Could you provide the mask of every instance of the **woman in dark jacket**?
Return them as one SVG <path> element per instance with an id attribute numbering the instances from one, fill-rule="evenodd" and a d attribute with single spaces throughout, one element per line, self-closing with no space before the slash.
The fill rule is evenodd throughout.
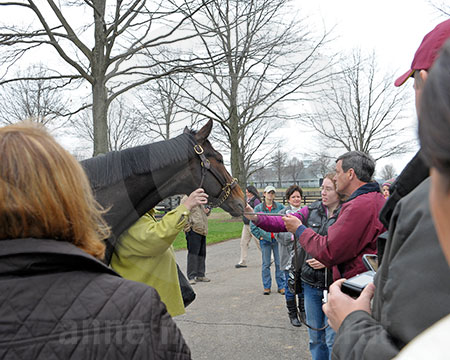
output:
<path id="1" fill-rule="evenodd" d="M 167 312 L 156 291 L 148 286 L 123 279 L 101 262 L 105 248 L 102 239 L 107 238 L 109 230 L 102 218 L 102 211 L 94 199 L 87 179 L 79 163 L 42 129 L 31 123 L 23 123 L 0 128 L 0 244 L 0 359 L 67 359 L 71 358 L 184 359 L 190 359 L 190 352 L 179 330 Z"/>
<path id="2" fill-rule="evenodd" d="M 304 298 L 306 317 L 306 322 L 312 327 L 317 329 L 324 328 L 327 324 L 327 319 L 322 309 L 323 291 L 328 288 L 332 281 L 332 276 L 331 269 L 327 269 L 324 265 L 310 255 L 306 253 L 305 262 L 302 267 L 301 274 L 302 290 Z M 322 186 L 321 195 L 322 199 L 308 206 L 308 210 L 305 215 L 305 225 L 321 235 L 326 235 L 330 226 L 336 221 L 339 213 L 341 200 L 336 190 L 336 185 L 334 179 L 334 174 L 329 174 L 325 176 Z M 331 354 L 335 336 L 334 330 L 329 326 L 322 330 L 315 330 L 308 328 L 310 340 L 310 349 L 313 360 L 326 360 L 331 359 Z"/>
<path id="3" fill-rule="evenodd" d="M 322 328 L 327 324 L 327 319 L 322 309 L 322 304 L 323 290 L 327 288 L 332 281 L 331 271 L 317 260 L 306 254 L 305 261 L 302 267 L 301 275 L 302 287 L 306 316 L 306 323 L 315 329 Z M 335 222 L 340 211 L 341 199 L 336 191 L 336 185 L 334 179 L 334 173 L 330 173 L 325 176 L 322 186 L 321 195 L 322 199 L 306 207 L 301 208 L 296 214 L 302 218 L 305 225 L 322 235 L 326 235 L 330 226 Z M 331 359 L 331 352 L 334 341 L 335 333 L 331 327 L 319 331 L 308 328 L 310 338 L 309 345 L 313 360 Z M 286 231 L 283 220 L 279 217 L 270 217 L 262 215 L 249 215 L 255 225 L 267 231 Z M 247 208 L 250 213 L 252 209 Z"/>
<path id="4" fill-rule="evenodd" d="M 280 258 L 280 267 L 285 275 L 285 292 L 286 306 L 288 310 L 288 314 L 291 324 L 296 327 L 300 327 L 301 323 L 298 318 L 297 304 L 296 295 L 290 291 L 288 284 L 289 276 L 289 271 L 292 262 L 291 259 L 294 247 L 294 237 L 292 233 L 288 232 L 280 232 L 274 235 L 278 243 Z M 298 185 L 292 185 L 285 191 L 285 197 L 288 203 L 285 208 L 278 213 L 281 215 L 288 213 L 296 212 L 300 210 L 302 201 L 303 191 Z M 300 295 L 298 303 L 300 305 Z"/>

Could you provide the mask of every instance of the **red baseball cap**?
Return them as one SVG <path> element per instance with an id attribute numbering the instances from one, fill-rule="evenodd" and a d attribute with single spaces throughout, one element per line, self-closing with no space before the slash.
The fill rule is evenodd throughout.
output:
<path id="1" fill-rule="evenodd" d="M 439 24 L 430 32 L 425 36 L 415 55 L 411 65 L 411 69 L 397 79 L 394 84 L 398 87 L 404 84 L 408 78 L 412 76 L 415 70 L 428 70 L 433 64 L 439 54 L 439 51 L 446 39 L 450 38 L 450 19 Z"/>

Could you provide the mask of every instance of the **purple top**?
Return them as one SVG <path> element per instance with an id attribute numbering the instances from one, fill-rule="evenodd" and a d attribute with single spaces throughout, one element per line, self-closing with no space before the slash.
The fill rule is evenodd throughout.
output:
<path id="1" fill-rule="evenodd" d="M 281 215 L 279 216 L 273 216 L 259 215 L 258 213 L 258 220 L 252 222 L 257 226 L 262 229 L 269 232 L 287 232 L 284 222 Z M 302 221 L 308 217 L 309 211 L 308 207 L 304 206 L 303 208 L 292 214 L 298 218 Z"/>
<path id="2" fill-rule="evenodd" d="M 254 207 L 262 202 L 255 196 L 254 195 L 251 199 L 247 199 L 248 204 L 252 199 L 254 199 L 254 203 L 253 206 L 254 204 L 253 208 Z"/>

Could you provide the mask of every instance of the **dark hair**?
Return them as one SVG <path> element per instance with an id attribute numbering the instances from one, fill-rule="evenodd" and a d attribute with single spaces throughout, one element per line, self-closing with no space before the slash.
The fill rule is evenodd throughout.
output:
<path id="1" fill-rule="evenodd" d="M 303 197 L 303 190 L 297 185 L 292 185 L 286 190 L 285 194 L 286 200 L 290 200 L 289 199 L 295 191 L 297 191 L 299 192 L 301 197 Z"/>
<path id="2" fill-rule="evenodd" d="M 446 177 L 450 177 L 450 76 L 450 40 L 448 40 L 441 50 L 440 55 L 431 69 L 423 90 L 420 106 L 419 121 L 419 136 L 422 150 L 421 153 L 428 165 L 435 168 Z"/>
<path id="3" fill-rule="evenodd" d="M 257 199 L 261 201 L 261 199 L 258 191 L 255 186 L 251 185 L 248 185 L 246 188 L 247 191 L 254 195 Z"/>
<path id="4" fill-rule="evenodd" d="M 351 151 L 342 155 L 337 158 L 336 163 L 340 160 L 342 160 L 342 168 L 345 173 L 351 168 L 353 169 L 357 177 L 360 181 L 367 182 L 371 182 L 372 178 L 375 168 L 375 162 L 372 157 L 365 153 L 360 151 Z"/>

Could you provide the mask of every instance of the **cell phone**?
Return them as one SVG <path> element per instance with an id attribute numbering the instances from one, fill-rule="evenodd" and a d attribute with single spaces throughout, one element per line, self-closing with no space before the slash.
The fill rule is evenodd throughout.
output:
<path id="1" fill-rule="evenodd" d="M 374 254 L 364 254 L 362 258 L 362 260 L 367 270 L 374 271 L 374 272 L 378 271 L 378 256 Z"/>
<path id="2" fill-rule="evenodd" d="M 347 280 L 343 283 L 341 287 L 341 291 L 352 297 L 357 298 L 369 283 L 373 282 L 373 278 L 376 272 L 370 270 L 366 272 L 359 274 Z"/>

